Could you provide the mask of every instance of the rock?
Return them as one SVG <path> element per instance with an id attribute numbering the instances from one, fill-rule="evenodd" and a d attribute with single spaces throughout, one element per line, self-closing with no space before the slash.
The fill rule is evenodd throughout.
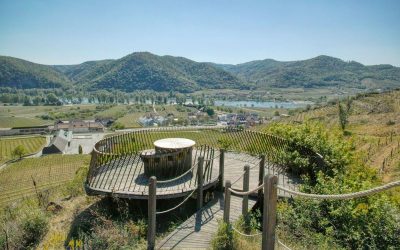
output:
<path id="1" fill-rule="evenodd" d="M 54 202 L 49 202 L 46 208 L 46 210 L 53 213 L 57 213 L 63 209 L 64 208 L 60 205 Z"/>

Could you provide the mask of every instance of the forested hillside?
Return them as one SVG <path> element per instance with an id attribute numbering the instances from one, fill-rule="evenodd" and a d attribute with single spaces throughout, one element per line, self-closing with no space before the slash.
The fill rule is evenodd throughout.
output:
<path id="1" fill-rule="evenodd" d="M 206 63 L 200 63 L 182 57 L 164 56 L 155 55 L 148 52 L 136 52 L 115 60 L 88 61 L 77 65 L 56 65 L 50 66 L 37 64 L 11 57 L 0 57 L 0 87 L 24 88 L 59 88 L 67 86 L 78 86 L 87 90 L 110 89 L 115 89 L 127 92 L 137 90 L 143 90 L 191 92 L 204 89 L 267 89 L 272 87 L 277 88 L 329 88 L 333 87 L 363 89 L 387 89 L 400 87 L 400 68 L 388 65 L 365 66 L 354 61 L 346 62 L 340 59 L 326 56 L 319 56 L 311 59 L 300 61 L 282 62 L 269 59 L 249 62 L 237 65 Z"/>
<path id="2" fill-rule="evenodd" d="M 167 91 L 172 90 L 186 92 L 207 88 L 215 89 L 222 88 L 240 88 L 245 86 L 240 83 L 240 80 L 229 73 L 218 68 L 210 66 L 209 64 L 195 62 L 185 58 L 168 56 L 158 56 L 145 52 L 143 53 L 134 53 L 122 58 L 94 68 L 91 73 L 80 79 L 78 81 L 88 84 L 89 89 L 108 88 L 113 88 L 128 91 L 140 89 L 150 89 L 158 91 Z"/>
<path id="3" fill-rule="evenodd" d="M 280 88 L 291 87 L 295 87 L 316 88 L 337 86 L 363 89 L 368 88 L 385 88 L 389 87 L 400 86 L 400 68 L 389 65 L 382 65 L 366 66 L 354 61 L 346 62 L 340 59 L 327 56 L 320 56 L 307 60 L 297 61 L 281 62 L 270 59 L 254 61 L 236 65 L 216 65 L 221 68 L 230 72 L 246 82 L 256 82 L 258 87 L 276 87 Z"/>
<path id="4" fill-rule="evenodd" d="M 23 60 L 11 57 L 0 56 L 0 87 L 26 88 L 58 88 L 66 86 L 71 85 L 71 81 L 63 73 L 59 72 L 50 66 L 38 64 Z"/>

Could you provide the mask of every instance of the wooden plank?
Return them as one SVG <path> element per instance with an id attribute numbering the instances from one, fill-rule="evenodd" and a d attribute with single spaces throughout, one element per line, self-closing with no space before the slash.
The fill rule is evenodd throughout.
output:
<path id="1" fill-rule="evenodd" d="M 136 154 L 128 157 L 124 156 L 110 160 L 104 165 L 96 169 L 96 173 L 87 187 L 94 194 L 112 194 L 116 196 L 135 199 L 147 199 L 148 193 L 148 178 L 143 175 L 143 164 L 139 156 Z M 233 181 L 243 174 L 243 165 L 248 164 L 251 170 L 250 172 L 249 189 L 253 189 L 257 187 L 259 182 L 259 167 L 260 161 L 258 157 L 252 156 L 242 153 L 224 152 L 224 166 L 223 183 L 227 180 Z M 197 168 L 196 167 L 194 173 L 169 183 L 159 184 L 157 186 L 158 199 L 185 196 L 187 192 L 193 191 L 196 186 L 197 180 Z M 279 175 L 279 183 L 291 188 L 296 189 L 299 180 L 289 176 L 282 177 L 282 168 L 266 165 L 270 174 Z M 204 185 L 209 187 L 219 182 L 221 177 L 219 169 L 220 164 L 220 160 L 214 160 L 212 166 L 213 170 L 210 170 L 212 180 L 206 183 L 206 178 Z M 233 189 L 243 190 L 243 180 L 231 184 Z M 200 153 L 194 150 L 193 155 L 195 160 L 198 160 L 198 156 L 205 153 Z M 278 196 L 290 196 L 279 190 Z M 218 150 L 215 155 L 219 154 Z"/>
<path id="2" fill-rule="evenodd" d="M 224 206 L 222 193 L 218 192 L 215 199 L 202 208 L 200 211 L 194 214 L 183 223 L 175 230 L 158 243 L 156 249 L 208 249 L 212 239 L 218 228 L 218 221 L 222 219 Z M 241 214 L 241 208 L 242 198 L 232 195 L 231 198 L 231 221 L 237 220 Z M 249 205 L 254 206 L 256 200 L 253 199 L 249 200 Z"/>

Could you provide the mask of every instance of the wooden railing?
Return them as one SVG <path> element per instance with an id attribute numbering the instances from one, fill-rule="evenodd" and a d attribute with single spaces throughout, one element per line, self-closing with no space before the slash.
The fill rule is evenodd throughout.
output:
<path id="1" fill-rule="evenodd" d="M 279 163 L 279 152 L 297 150 L 303 155 L 309 156 L 310 161 L 314 161 L 318 164 L 323 164 L 323 160 L 315 153 L 311 150 L 306 148 L 293 145 L 288 141 L 282 138 L 269 134 L 260 132 L 230 128 L 164 128 L 136 131 L 112 136 L 101 140 L 95 144 L 89 169 L 88 178 L 88 183 L 98 167 L 111 163 L 122 156 L 138 154 L 142 151 L 153 147 L 154 141 L 170 137 L 182 137 L 194 140 L 197 145 L 207 145 L 213 148 L 223 148 L 228 151 L 243 152 L 252 155 L 266 155 L 269 162 Z"/>
<path id="2" fill-rule="evenodd" d="M 274 250 L 276 242 L 282 245 L 284 244 L 278 241 L 275 234 L 276 224 L 276 210 L 278 198 L 278 189 L 287 192 L 291 195 L 312 199 L 323 200 L 345 200 L 363 197 L 367 196 L 400 186 L 400 181 L 396 181 L 370 189 L 352 193 L 342 194 L 332 194 L 328 195 L 320 194 L 312 194 L 295 191 L 278 184 L 278 178 L 274 175 L 266 175 L 262 184 L 252 190 L 248 190 L 247 177 L 244 178 L 243 189 L 242 191 L 238 191 L 231 188 L 231 183 L 228 179 L 225 184 L 224 207 L 224 213 L 223 218 L 224 222 L 230 225 L 230 209 L 231 193 L 243 197 L 242 210 L 242 215 L 246 216 L 248 212 L 248 196 L 253 193 L 256 193 L 260 191 L 264 193 L 263 198 L 263 215 L 262 232 L 259 234 L 247 235 L 239 231 L 231 225 L 233 230 L 237 231 L 239 234 L 250 237 L 256 236 L 262 234 L 262 250 Z M 245 176 L 249 176 L 249 170 L 248 166 L 245 166 Z"/>

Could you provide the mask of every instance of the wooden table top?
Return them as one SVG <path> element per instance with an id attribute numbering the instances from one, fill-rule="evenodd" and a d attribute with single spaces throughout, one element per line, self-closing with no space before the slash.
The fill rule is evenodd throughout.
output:
<path id="1" fill-rule="evenodd" d="M 179 149 L 192 147 L 195 145 L 195 141 L 189 139 L 183 138 L 164 138 L 166 139 L 161 139 L 154 142 L 154 146 L 158 148 L 167 149 Z"/>

